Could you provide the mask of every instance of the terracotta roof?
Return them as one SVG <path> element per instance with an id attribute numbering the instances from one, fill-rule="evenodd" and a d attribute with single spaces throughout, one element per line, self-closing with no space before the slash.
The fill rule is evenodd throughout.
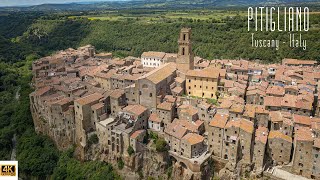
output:
<path id="1" fill-rule="evenodd" d="M 157 52 L 153 51 L 150 51 L 146 52 L 142 52 L 144 53 L 140 56 L 143 57 L 152 57 L 161 58 L 159 59 L 165 58 L 163 57 L 167 54 L 164 52 Z"/>
<path id="2" fill-rule="evenodd" d="M 150 115 L 149 120 L 150 121 L 156 122 L 160 123 L 161 121 L 157 114 L 154 113 Z"/>
<path id="3" fill-rule="evenodd" d="M 277 111 L 270 111 L 269 116 L 271 121 L 274 122 L 282 122 L 283 121 L 282 117 L 281 112 Z"/>
<path id="4" fill-rule="evenodd" d="M 255 141 L 259 141 L 263 143 L 264 144 L 266 144 L 268 137 L 269 132 L 268 128 L 260 126 L 256 129 L 255 137 Z"/>
<path id="5" fill-rule="evenodd" d="M 66 98 L 60 99 L 58 100 L 52 103 L 52 104 L 56 104 L 62 106 L 70 103 L 73 102 L 73 99 L 68 97 L 64 97 Z"/>
<path id="6" fill-rule="evenodd" d="M 259 114 L 269 114 L 270 112 L 264 108 L 266 107 L 262 105 L 257 105 L 255 106 L 256 108 L 256 113 Z"/>
<path id="7" fill-rule="evenodd" d="M 243 116 L 253 118 L 255 117 L 256 109 L 255 105 L 251 104 L 247 104 L 245 107 L 245 112 L 244 110 Z"/>
<path id="8" fill-rule="evenodd" d="M 91 109 L 96 110 L 104 107 L 104 103 L 100 102 L 100 103 L 95 104 L 91 106 Z"/>
<path id="9" fill-rule="evenodd" d="M 306 60 L 290 59 L 285 59 L 287 58 L 283 59 L 282 63 L 285 65 L 313 65 L 317 64 L 317 61 L 310 60 Z"/>
<path id="10" fill-rule="evenodd" d="M 275 139 L 277 138 L 282 139 L 291 143 L 292 143 L 292 138 L 286 135 L 279 131 L 270 131 L 268 138 L 269 139 Z"/>
<path id="11" fill-rule="evenodd" d="M 290 85 L 286 85 L 285 87 L 284 85 L 284 89 L 290 89 L 298 91 L 299 90 L 297 86 Z"/>
<path id="12" fill-rule="evenodd" d="M 219 69 L 210 67 L 211 68 L 208 68 L 200 70 L 191 70 L 187 71 L 186 76 L 196 77 L 207 78 L 212 78 L 217 79 L 219 76 Z"/>
<path id="13" fill-rule="evenodd" d="M 170 95 L 166 95 L 164 98 L 164 100 L 171 103 L 175 103 L 176 99 L 174 96 Z"/>
<path id="14" fill-rule="evenodd" d="M 179 83 L 182 83 L 186 80 L 180 77 L 177 77 L 176 76 L 175 81 Z"/>
<path id="15" fill-rule="evenodd" d="M 155 84 L 157 84 L 173 74 L 176 70 L 176 66 L 175 63 L 167 63 L 151 71 L 145 75 L 140 78 L 145 78 L 149 80 Z"/>
<path id="16" fill-rule="evenodd" d="M 183 127 L 192 132 L 197 132 L 199 128 L 203 123 L 203 121 L 199 120 L 197 121 L 199 122 L 191 122 L 186 120 L 180 119 L 174 119 L 172 123 L 177 124 L 178 124 Z"/>
<path id="17" fill-rule="evenodd" d="M 253 90 L 248 90 L 246 95 L 248 96 L 252 95 L 256 95 L 256 94 L 264 96 L 266 95 L 266 92 L 259 89 L 251 89 Z"/>
<path id="18" fill-rule="evenodd" d="M 93 93 L 95 94 L 91 94 L 82 98 L 80 98 L 74 101 L 76 102 L 80 104 L 80 105 L 84 105 L 89 104 L 95 101 L 97 101 L 103 98 L 103 96 L 99 93 Z"/>
<path id="19" fill-rule="evenodd" d="M 283 96 L 285 93 L 285 89 L 283 87 L 279 86 L 269 86 L 266 91 L 267 94 L 270 95 L 274 95 Z"/>
<path id="20" fill-rule="evenodd" d="M 177 94 L 182 93 L 183 89 L 182 87 L 177 87 L 179 86 L 175 87 L 176 88 L 172 89 L 172 92 L 177 93 Z"/>
<path id="21" fill-rule="evenodd" d="M 137 116 L 141 115 L 143 113 L 148 109 L 141 105 L 129 105 L 127 106 L 122 110 L 135 114 Z"/>
<path id="22" fill-rule="evenodd" d="M 138 130 L 134 132 L 130 137 L 131 139 L 135 139 L 136 138 L 140 135 L 146 131 L 144 130 Z"/>
<path id="23" fill-rule="evenodd" d="M 178 124 L 174 123 L 170 123 L 170 125 L 169 123 L 165 129 L 165 133 L 169 134 L 170 135 L 179 139 L 180 139 L 187 133 L 187 129 Z"/>
<path id="24" fill-rule="evenodd" d="M 254 130 L 254 126 L 253 122 L 250 121 L 245 119 L 241 119 L 240 122 L 240 129 L 241 129 L 247 132 L 252 134 Z"/>
<path id="25" fill-rule="evenodd" d="M 121 97 L 121 96 L 125 94 L 124 90 L 116 89 L 110 94 L 110 97 L 115 98 L 116 98 L 116 99 Z"/>
<path id="26" fill-rule="evenodd" d="M 158 109 L 169 111 L 172 110 L 173 104 L 168 102 L 164 102 L 160 104 L 157 106 L 157 110 Z"/>
<path id="27" fill-rule="evenodd" d="M 224 128 L 228 120 L 229 115 L 225 114 L 221 114 L 217 113 L 210 122 L 209 125 L 210 126 L 215 127 Z"/>
<path id="28" fill-rule="evenodd" d="M 298 141 L 313 141 L 312 132 L 309 128 L 296 128 L 295 133 L 295 140 Z"/>
<path id="29" fill-rule="evenodd" d="M 311 127 L 311 118 L 308 116 L 304 116 L 296 114 L 293 114 L 293 119 L 296 124 L 301 124 L 306 125 Z"/>
<path id="30" fill-rule="evenodd" d="M 232 120 L 228 121 L 225 127 L 226 128 L 236 127 L 239 128 L 240 126 L 240 120 Z"/>
<path id="31" fill-rule="evenodd" d="M 240 104 L 232 104 L 231 109 L 230 107 L 230 112 L 241 113 L 242 113 L 244 109 L 244 105 Z"/>
<path id="32" fill-rule="evenodd" d="M 50 86 L 46 86 L 40 89 L 37 89 L 35 92 L 35 93 L 37 96 L 41 96 L 52 89 Z"/>
<path id="33" fill-rule="evenodd" d="M 204 141 L 204 137 L 200 135 L 193 133 L 189 133 L 185 135 L 182 139 L 187 141 L 190 145 L 193 145 L 201 143 Z"/>
<path id="34" fill-rule="evenodd" d="M 280 97 L 268 96 L 264 98 L 264 105 L 266 106 L 277 107 L 281 107 L 281 105 L 282 97 Z"/>
<path id="35" fill-rule="evenodd" d="M 163 59 L 164 60 L 166 61 L 173 58 L 173 59 L 176 58 L 177 58 L 177 54 L 173 53 L 166 53 Z"/>
<path id="36" fill-rule="evenodd" d="M 182 113 L 186 113 L 191 116 L 196 115 L 198 112 L 198 110 L 194 107 L 190 105 L 181 105 L 177 108 L 180 109 L 181 114 Z"/>

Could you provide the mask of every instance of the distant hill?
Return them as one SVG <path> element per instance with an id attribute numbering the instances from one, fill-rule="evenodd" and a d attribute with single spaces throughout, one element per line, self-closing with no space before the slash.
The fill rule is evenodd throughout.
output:
<path id="1" fill-rule="evenodd" d="M 246 7 L 250 5 L 254 6 L 263 5 L 293 5 L 309 3 L 320 5 L 320 2 L 316 0 L 127 0 L 129 1 L 124 0 L 122 1 L 116 1 L 94 2 L 79 3 L 57 4 L 46 4 L 24 7 L 0 7 L 0 12 L 1 10 L 12 11 L 81 11 L 92 10 L 115 9 L 136 9 L 140 8 L 149 9 L 168 9 L 195 8 L 213 8 L 236 7 Z"/>

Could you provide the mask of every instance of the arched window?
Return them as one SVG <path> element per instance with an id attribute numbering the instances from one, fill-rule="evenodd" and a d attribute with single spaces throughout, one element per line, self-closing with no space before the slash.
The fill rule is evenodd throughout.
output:
<path id="1" fill-rule="evenodd" d="M 147 84 L 143 84 L 142 88 L 147 89 L 148 87 L 148 85 Z"/>

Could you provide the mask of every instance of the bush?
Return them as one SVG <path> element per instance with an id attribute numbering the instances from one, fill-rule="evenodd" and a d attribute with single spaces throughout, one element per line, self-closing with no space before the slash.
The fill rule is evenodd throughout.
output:
<path id="1" fill-rule="evenodd" d="M 127 151 L 130 156 L 135 153 L 135 152 L 132 146 L 129 146 L 127 150 Z"/>
<path id="2" fill-rule="evenodd" d="M 94 134 L 90 136 L 88 140 L 88 142 L 89 146 L 93 144 L 97 144 L 99 140 L 97 135 L 95 134 Z"/>
<path id="3" fill-rule="evenodd" d="M 73 149 L 69 149 L 68 151 L 62 153 L 59 159 L 57 168 L 55 168 L 53 173 L 51 177 L 51 179 L 59 180 L 70 179 L 89 179 L 87 178 L 93 179 L 118 180 L 120 179 L 119 175 L 115 172 L 110 164 L 104 162 L 98 161 L 93 161 L 81 162 L 73 158 Z"/>
<path id="4" fill-rule="evenodd" d="M 151 131 L 150 132 L 149 137 L 154 140 L 157 141 L 158 137 L 158 134 Z"/>
<path id="5" fill-rule="evenodd" d="M 207 103 L 217 105 L 217 100 L 216 99 L 212 99 L 208 98 L 207 101 Z"/>
<path id="6" fill-rule="evenodd" d="M 118 167 L 120 170 L 124 168 L 124 163 L 122 159 L 119 159 L 117 163 L 118 165 Z"/>
<path id="7" fill-rule="evenodd" d="M 165 140 L 162 138 L 158 138 L 156 142 L 156 151 L 160 152 L 164 152 L 168 150 L 167 144 Z"/>

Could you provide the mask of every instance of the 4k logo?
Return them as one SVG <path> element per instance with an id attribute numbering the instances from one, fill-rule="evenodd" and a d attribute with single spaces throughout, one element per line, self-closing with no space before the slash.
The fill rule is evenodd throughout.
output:
<path id="1" fill-rule="evenodd" d="M 15 165 L 1 165 L 0 170 L 0 176 L 16 176 L 16 169 Z"/>

